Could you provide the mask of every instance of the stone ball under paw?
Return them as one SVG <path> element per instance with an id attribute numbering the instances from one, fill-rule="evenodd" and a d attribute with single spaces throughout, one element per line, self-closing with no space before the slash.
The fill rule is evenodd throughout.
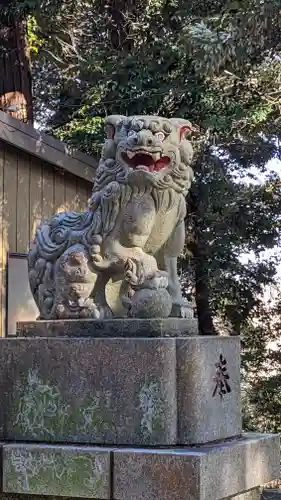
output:
<path id="1" fill-rule="evenodd" d="M 162 318 L 169 317 L 172 309 L 172 300 L 167 290 L 165 289 L 152 290 L 148 289 L 140 289 L 142 290 L 136 291 L 132 299 L 129 312 L 129 317 L 148 318 Z"/>

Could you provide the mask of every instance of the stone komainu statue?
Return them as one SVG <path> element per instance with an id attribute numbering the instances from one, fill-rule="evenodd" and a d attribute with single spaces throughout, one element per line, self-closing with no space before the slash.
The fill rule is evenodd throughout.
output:
<path id="1" fill-rule="evenodd" d="M 31 289 L 40 312 L 40 319 L 84 318 L 135 317 L 169 317 L 184 311 L 186 305 L 182 297 L 177 272 L 177 258 L 183 249 L 185 234 L 184 220 L 186 212 L 185 197 L 190 187 L 193 176 L 193 172 L 190 166 L 193 154 L 192 146 L 188 139 L 192 126 L 188 121 L 181 119 L 168 119 L 155 116 L 142 116 L 126 117 L 117 115 L 106 118 L 106 138 L 98 168 L 88 209 L 82 213 L 70 212 L 57 214 L 47 223 L 43 222 L 37 230 L 34 242 L 29 253 L 29 276 Z"/>

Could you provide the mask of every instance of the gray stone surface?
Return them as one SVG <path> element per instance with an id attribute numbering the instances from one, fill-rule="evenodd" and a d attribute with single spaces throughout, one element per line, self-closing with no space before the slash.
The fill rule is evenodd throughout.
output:
<path id="1" fill-rule="evenodd" d="M 88 338 L 25 338 L 3 339 L 0 343 L 0 397 L 4 404 L 0 411 L 0 436 L 10 439 L 56 442 L 66 441 L 84 443 L 116 445 L 154 445 L 197 444 L 236 436 L 241 433 L 240 391 L 239 368 L 240 364 L 239 337 L 205 337 L 197 336 L 186 338 L 135 338 L 130 339 Z M 216 379 L 220 357 L 227 360 L 224 367 L 229 377 L 226 381 L 232 391 L 221 394 Z"/>
<path id="2" fill-rule="evenodd" d="M 205 337 L 197 336 L 188 338 L 138 338 L 103 339 L 89 338 L 25 338 L 3 339 L 0 343 L 0 400 L 4 403 L 0 408 L 0 431 L 5 438 L 22 440 L 56 442 L 73 442 L 112 445 L 176 445 L 196 444 L 235 436 L 241 434 L 239 367 L 239 337 Z M 227 360 L 226 368 L 231 392 L 220 395 L 216 380 L 217 364 L 221 355 Z"/>
<path id="3" fill-rule="evenodd" d="M 3 492 L 8 493 L 13 493 L 41 495 L 68 496 L 101 499 L 110 499 L 110 450 L 98 448 L 84 447 L 17 444 L 3 445 Z"/>
<path id="4" fill-rule="evenodd" d="M 249 433 L 240 438 L 222 444 L 185 448 L 156 449 L 138 448 L 112 448 L 83 446 L 16 443 L 11 444 L 0 443 L 3 450 L 3 493 L 0 500 L 28 500 L 30 494 L 37 500 L 46 494 L 53 500 L 62 496 L 69 499 L 82 497 L 103 500 L 109 499 L 120 500 L 212 500 L 277 500 L 281 494 L 280 490 L 264 490 L 261 496 L 259 486 L 279 477 L 280 444 L 278 435 L 271 435 Z"/>
<path id="5" fill-rule="evenodd" d="M 198 322 L 196 319 L 170 318 L 163 319 L 159 318 L 147 319 L 131 318 L 116 318 L 99 321 L 91 319 L 77 320 L 59 320 L 19 322 L 17 325 L 17 336 L 32 337 L 108 337 L 174 337 L 196 335 L 198 334 Z"/>
<path id="6" fill-rule="evenodd" d="M 259 489 L 255 489 L 245 493 L 235 496 L 228 500 L 265 500 L 260 494 Z M 0 500 L 30 500 L 30 496 L 22 494 L 10 494 L 0 493 Z M 280 495 L 277 491 L 272 491 L 273 496 L 269 497 L 265 497 L 269 500 L 280 500 Z M 32 495 L 32 500 L 42 500 L 42 495 Z M 49 500 L 57 500 L 61 497 L 57 496 L 49 496 Z M 73 497 L 64 497 L 65 500 L 74 500 Z M 187 497 L 186 500 L 190 500 Z"/>
<path id="7" fill-rule="evenodd" d="M 194 338 L 177 339 L 177 366 L 178 374 L 177 379 L 178 409 L 179 421 L 178 444 L 199 444 L 226 438 L 240 434 L 242 430 L 240 388 L 240 339 L 236 337 L 199 337 Z M 228 384 L 230 392 L 228 394 L 226 385 L 220 386 L 220 382 Z M 223 379 L 223 368 L 228 379 Z M 220 388 L 227 393 L 220 395 Z M 223 359 L 220 363 L 220 355 L 225 359 L 225 366 Z M 218 361 L 220 366 L 216 367 Z"/>
<path id="8" fill-rule="evenodd" d="M 279 500 L 280 498 L 281 491 L 277 492 L 269 489 L 268 494 L 272 496 L 263 497 L 260 493 L 260 489 L 258 488 L 248 492 L 226 499 L 229 500 L 266 500 L 264 499 L 271 500 Z M 30 496 L 22 494 L 10 494 L 0 493 L 0 500 L 30 500 Z M 42 500 L 42 495 L 32 495 L 32 500 Z M 57 500 L 61 497 L 57 496 L 49 496 L 49 500 Z M 65 500 L 73 500 L 73 497 L 64 497 Z"/>
<path id="9" fill-rule="evenodd" d="M 66 338 L 34 339 L 17 338 L 0 340 L 0 430 L 5 438 L 13 440 L 102 444 L 156 445 L 176 444 L 177 434 L 176 377 L 176 356 L 175 339 L 72 339 Z"/>
<path id="10" fill-rule="evenodd" d="M 42 500 L 42 498 L 46 498 L 45 496 L 41 495 L 32 495 L 32 498 L 30 495 L 13 493 L 1 493 L 0 491 L 0 500 Z M 48 496 L 48 500 L 61 500 L 60 496 L 49 495 L 51 496 Z M 63 496 L 64 500 L 74 500 L 74 497 L 64 497 Z M 103 499 L 94 499 L 97 500 L 105 500 Z"/>
<path id="11" fill-rule="evenodd" d="M 164 450 L 138 449 L 114 450 L 114 490 L 113 495 L 115 500 L 154 500 L 160 498 L 164 500 L 214 500 L 225 499 L 246 492 L 279 476 L 280 472 L 280 447 L 279 436 L 262 434 L 246 434 L 241 438 L 220 444 L 181 449 L 177 448 Z"/>

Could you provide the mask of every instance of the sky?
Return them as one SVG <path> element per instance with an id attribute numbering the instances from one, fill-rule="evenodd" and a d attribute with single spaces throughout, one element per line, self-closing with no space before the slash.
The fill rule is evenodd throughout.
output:
<path id="1" fill-rule="evenodd" d="M 272 171 L 279 175 L 281 181 L 281 161 L 277 159 L 271 159 L 267 164 L 267 172 Z M 266 173 L 263 174 L 254 168 L 249 171 L 256 176 L 256 183 L 260 182 L 261 183 L 265 182 Z M 274 249 L 264 252 L 260 257 L 266 259 L 273 255 L 275 255 L 281 252 L 281 248 L 275 247 Z M 241 262 L 246 264 L 249 261 L 255 261 L 255 257 L 254 254 L 241 254 L 240 258 Z M 281 280 L 281 263 L 277 268 L 278 275 Z M 245 180 L 248 180 L 247 173 L 245 176 Z M 248 182 L 254 182 L 252 179 Z"/>

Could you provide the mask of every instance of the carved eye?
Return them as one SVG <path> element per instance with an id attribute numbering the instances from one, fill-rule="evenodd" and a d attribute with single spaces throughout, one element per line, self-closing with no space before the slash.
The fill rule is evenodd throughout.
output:
<path id="1" fill-rule="evenodd" d="M 162 132 L 157 132 L 156 134 L 155 132 L 155 137 L 157 138 L 159 142 L 163 142 L 165 138 L 165 134 Z"/>
<path id="2" fill-rule="evenodd" d="M 115 135 L 115 127 L 113 125 L 109 125 L 109 124 L 105 126 L 105 130 L 106 136 L 108 139 L 113 139 Z"/>

